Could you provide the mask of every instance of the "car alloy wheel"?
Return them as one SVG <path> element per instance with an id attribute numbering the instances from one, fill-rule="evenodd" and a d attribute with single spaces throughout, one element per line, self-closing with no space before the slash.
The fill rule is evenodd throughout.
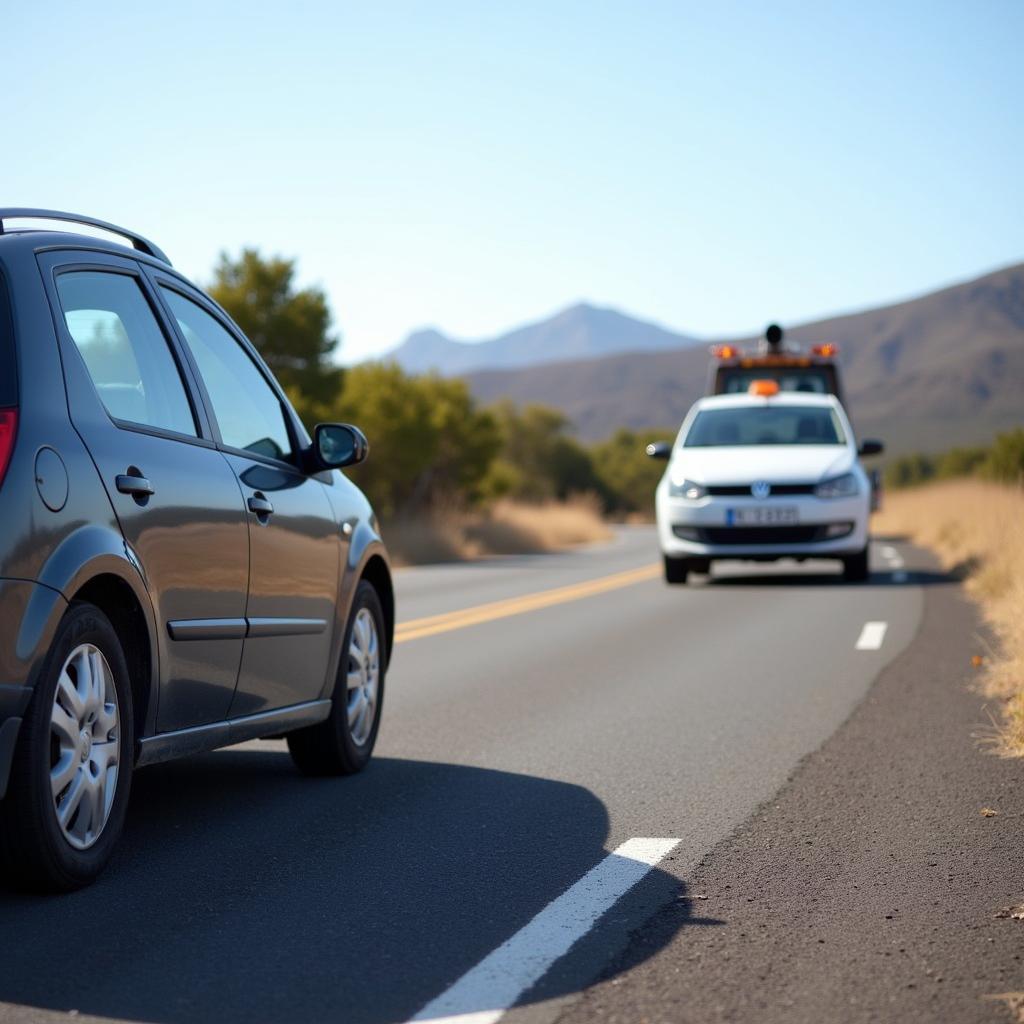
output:
<path id="1" fill-rule="evenodd" d="M 59 676 L 50 715 L 50 784 L 53 808 L 59 828 L 67 842 L 77 850 L 88 850 L 96 842 L 109 819 L 117 789 L 120 754 L 120 728 L 118 699 L 110 666 L 101 651 L 91 643 L 81 643 L 67 656 Z"/>
<path id="2" fill-rule="evenodd" d="M 388 650 L 384 615 L 380 600 L 371 583 L 364 579 L 357 584 L 345 630 L 344 645 L 341 649 L 329 716 L 324 721 L 289 733 L 287 738 L 290 754 L 300 771 L 310 776 L 348 775 L 362 770 L 369 763 L 376 741 L 385 694 Z"/>
<path id="3" fill-rule="evenodd" d="M 375 619 L 368 608 L 362 606 L 356 615 L 351 632 L 348 655 L 348 669 L 346 681 L 346 701 L 348 726 L 352 741 L 358 746 L 364 746 L 371 735 L 377 711 L 377 700 L 380 677 L 380 643 Z"/>

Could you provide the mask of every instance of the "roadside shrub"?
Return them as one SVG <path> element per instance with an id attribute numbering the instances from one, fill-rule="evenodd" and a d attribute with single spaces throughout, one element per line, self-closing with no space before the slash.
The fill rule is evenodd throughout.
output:
<path id="1" fill-rule="evenodd" d="M 1024 484 L 1024 429 L 1017 429 L 1010 432 L 1002 433 L 997 436 L 985 459 L 979 466 L 981 475 L 997 482 L 1020 485 Z"/>
<path id="2" fill-rule="evenodd" d="M 648 457 L 645 453 L 646 446 L 655 441 L 672 439 L 677 431 L 670 429 L 655 429 L 640 431 L 618 429 L 608 440 L 592 445 L 591 458 L 601 484 L 607 511 L 615 513 L 637 513 L 653 515 L 654 491 L 665 468 L 665 463 Z"/>
<path id="3" fill-rule="evenodd" d="M 998 434 L 990 446 L 958 447 L 937 456 L 918 453 L 903 456 L 889 462 L 884 469 L 885 484 L 891 488 L 907 487 L 932 481 L 977 476 L 994 482 L 1024 486 L 1024 428 L 1019 428 Z"/>

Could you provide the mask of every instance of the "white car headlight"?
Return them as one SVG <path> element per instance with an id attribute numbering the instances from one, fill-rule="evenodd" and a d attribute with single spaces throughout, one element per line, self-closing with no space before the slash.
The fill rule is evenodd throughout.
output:
<path id="1" fill-rule="evenodd" d="M 847 473 L 821 482 L 815 489 L 815 493 L 819 498 L 832 499 L 851 497 L 856 496 L 861 491 L 855 473 Z"/>
<path id="2" fill-rule="evenodd" d="M 706 487 L 689 480 L 683 479 L 678 481 L 670 479 L 668 492 L 671 497 L 681 497 L 690 500 L 696 500 L 704 497 L 708 494 Z"/>

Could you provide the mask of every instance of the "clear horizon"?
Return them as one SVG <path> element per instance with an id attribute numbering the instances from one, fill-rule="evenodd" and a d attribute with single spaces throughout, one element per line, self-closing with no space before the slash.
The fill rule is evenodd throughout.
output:
<path id="1" fill-rule="evenodd" d="M 99 13 L 71 3 L 13 8 L 4 19 L 12 46 L 1 71 L 7 148 L 0 203 L 74 210 L 124 224 L 154 239 L 186 275 L 208 283 L 217 255 L 247 246 L 298 260 L 298 282 L 325 287 L 340 336 L 339 361 L 350 363 L 381 354 L 425 326 L 459 339 L 487 339 L 583 300 L 704 338 L 753 334 L 771 320 L 790 325 L 897 302 L 1024 260 L 1024 141 L 1018 109 L 1024 78 L 1016 44 L 1024 35 L 1024 6 L 1011 0 L 870 2 L 855 7 L 737 2 L 712 6 L 654 0 L 644 5 L 523 2 L 514 9 L 485 9 L 469 3 L 305 4 L 291 8 L 255 1 L 243 17 L 193 0 L 181 0 L 172 17 L 116 0 Z"/>
<path id="2" fill-rule="evenodd" d="M 494 340 L 523 327 L 544 322 L 579 305 L 611 310 L 702 342 L 714 341 L 758 336 L 770 323 L 778 322 L 786 330 L 821 321 L 855 315 L 875 309 L 882 309 L 920 298 L 1024 264 L 1024 259 L 1017 259 L 953 280 L 941 282 L 912 293 L 885 298 L 861 306 L 822 311 L 814 315 L 787 322 L 782 322 L 768 318 L 761 324 L 742 330 L 723 332 L 698 332 L 645 315 L 642 311 L 632 310 L 587 298 L 567 302 L 546 313 L 524 317 L 520 320 L 485 336 L 469 338 L 453 335 L 434 323 L 411 328 L 391 349 L 396 348 L 410 336 L 419 332 L 436 331 L 452 341 L 474 345 Z"/>

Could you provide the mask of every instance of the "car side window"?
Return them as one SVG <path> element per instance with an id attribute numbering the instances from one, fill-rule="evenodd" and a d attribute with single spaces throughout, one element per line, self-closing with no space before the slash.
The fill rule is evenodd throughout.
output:
<path id="1" fill-rule="evenodd" d="M 99 271 L 69 271 L 56 277 L 56 286 L 67 329 L 80 353 L 106 410 L 115 419 L 198 437 L 195 420 L 180 373 L 165 336 L 137 280 L 129 275 Z"/>
<path id="2" fill-rule="evenodd" d="M 162 287 L 163 293 L 196 362 L 206 387 L 224 444 L 234 448 L 281 460 L 290 460 L 292 445 L 281 402 L 247 352 L 220 322 L 194 302 L 172 289 Z"/>

